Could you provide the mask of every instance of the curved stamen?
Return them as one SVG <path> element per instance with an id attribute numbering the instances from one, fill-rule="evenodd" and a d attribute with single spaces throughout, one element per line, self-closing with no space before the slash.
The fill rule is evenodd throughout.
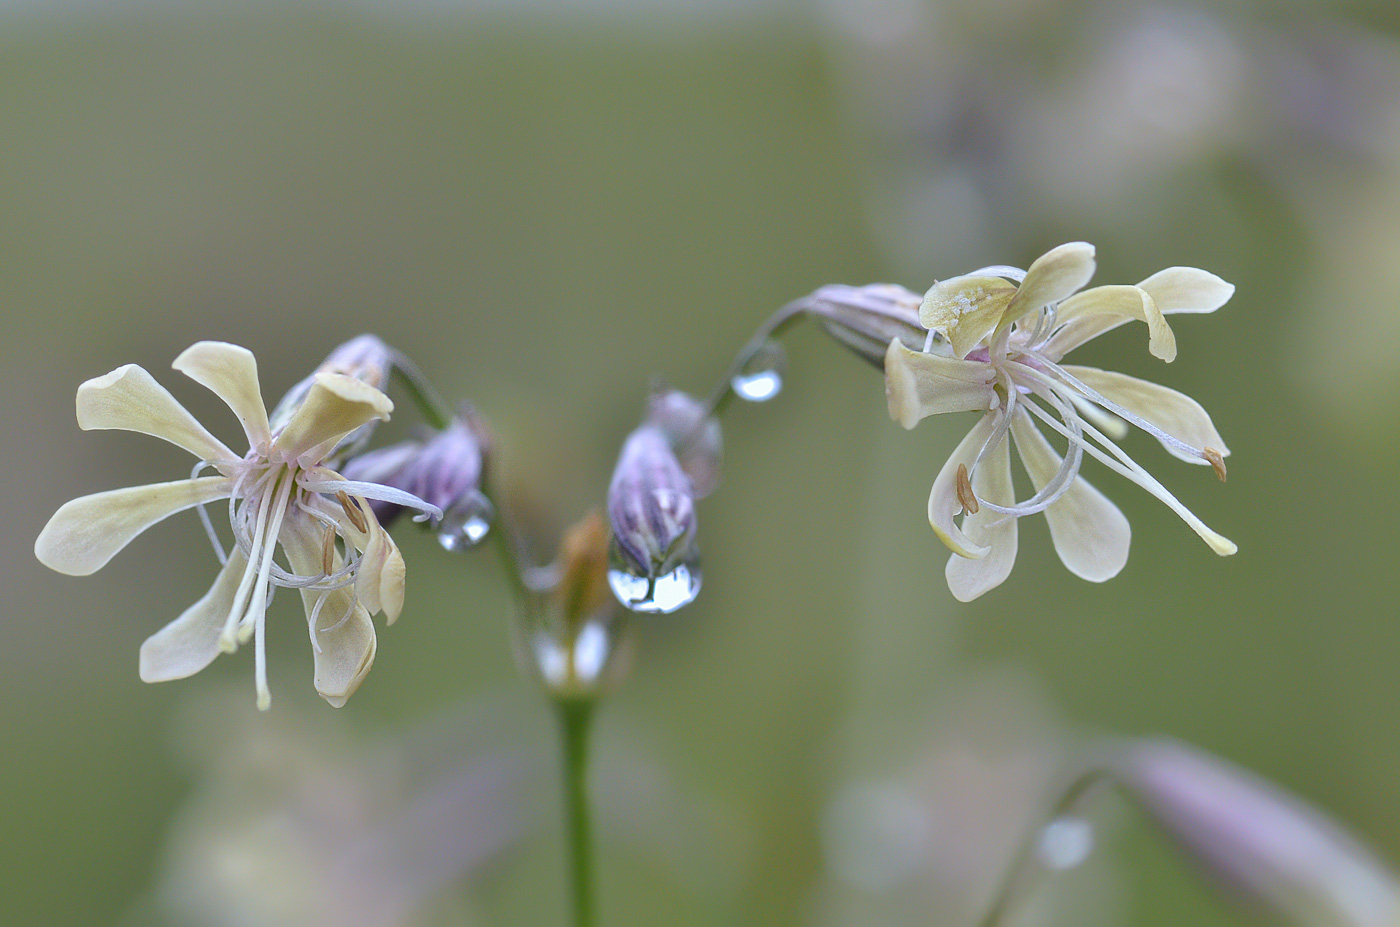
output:
<path id="1" fill-rule="evenodd" d="M 1068 430 L 1069 445 L 1054 476 L 1029 499 L 1011 506 L 1000 506 L 990 502 L 985 504 L 990 510 L 1014 517 L 1022 517 L 1043 512 L 1060 499 L 1072 487 L 1081 467 L 1083 448 L 1082 433 L 1078 419 L 1073 413 L 1072 408 L 1063 398 L 1052 392 L 1048 393 L 1037 391 L 1036 395 L 1050 403 L 1060 415 Z M 1022 405 L 1034 409 L 1034 403 L 1027 401 Z M 991 525 L 1001 524 L 1003 520 L 999 520 Z"/>
<path id="2" fill-rule="evenodd" d="M 1208 458 L 1203 449 L 1195 447 L 1169 434 L 1145 419 L 1109 399 L 1071 375 L 1062 367 L 1035 351 L 1027 351 L 1029 355 L 1058 377 L 1067 385 L 1073 388 L 1092 401 L 1123 419 L 1147 432 L 1161 442 L 1196 457 L 1209 462 Z"/>
<path id="3" fill-rule="evenodd" d="M 341 479 L 322 479 L 300 478 L 299 486 L 306 491 L 332 495 L 341 492 L 354 496 L 386 502 L 418 510 L 422 517 L 415 517 L 415 521 L 430 517 L 440 519 L 444 516 L 442 510 L 412 494 L 395 488 L 376 483 Z"/>
<path id="4" fill-rule="evenodd" d="M 197 504 L 195 508 L 218 560 L 221 566 L 226 565 L 228 556 L 219 540 L 204 504 Z M 201 460 L 194 467 L 190 476 L 191 480 L 197 478 L 202 471 L 213 466 L 210 462 Z"/>

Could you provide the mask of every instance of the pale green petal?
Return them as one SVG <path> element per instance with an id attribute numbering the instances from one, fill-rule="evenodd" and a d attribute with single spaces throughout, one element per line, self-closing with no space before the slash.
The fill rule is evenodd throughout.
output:
<path id="1" fill-rule="evenodd" d="M 940 332 L 946 336 L 956 356 L 961 359 L 997 327 L 1016 292 L 1015 286 L 1004 278 L 988 276 L 960 276 L 937 283 L 927 291 L 920 308 L 920 320 L 925 328 Z"/>
<path id="2" fill-rule="evenodd" d="M 102 567 L 134 538 L 154 524 L 180 511 L 229 496 L 232 486 L 229 479 L 220 475 L 112 490 L 79 498 L 62 505 L 35 540 L 35 555 L 44 565 L 67 575 L 89 575 Z"/>
<path id="3" fill-rule="evenodd" d="M 179 402 L 144 369 L 136 365 L 125 365 L 103 376 L 86 381 L 78 388 L 76 406 L 78 425 L 85 430 L 124 430 L 137 432 L 163 439 L 188 451 L 200 459 L 216 464 L 237 461 L 239 457 L 205 429 Z"/>
<path id="4" fill-rule="evenodd" d="M 1124 407 L 1178 440 L 1199 449 L 1211 448 L 1220 452 L 1222 457 L 1229 456 L 1230 452 L 1205 409 L 1193 399 L 1171 388 L 1116 372 L 1066 364 L 1065 371 L 1108 399 Z M 1209 465 L 1208 461 L 1163 441 L 1164 448 L 1180 459 L 1194 464 Z"/>
<path id="5" fill-rule="evenodd" d="M 326 600 L 317 617 L 317 627 L 308 629 L 312 637 L 315 665 L 314 684 L 319 694 L 333 707 L 342 707 L 362 682 L 372 666 L 377 647 L 374 626 L 364 605 L 356 602 L 352 588 L 346 587 L 327 593 L 302 590 L 303 605 L 309 620 L 320 597 L 324 595 Z M 283 525 L 281 540 L 293 570 L 300 575 L 315 575 L 322 570 L 322 532 L 320 523 L 299 512 L 288 516 Z M 349 618 L 336 627 L 346 615 L 349 610 Z"/>
<path id="6" fill-rule="evenodd" d="M 356 592 L 360 600 L 371 614 L 383 611 L 388 623 L 392 624 L 401 612 L 403 603 L 406 566 L 401 554 L 389 534 L 376 524 L 371 527 L 369 539 L 356 574 Z"/>
<path id="7" fill-rule="evenodd" d="M 1017 553 L 1018 531 L 1016 518 L 983 507 L 963 519 L 962 530 L 969 539 L 990 551 L 985 557 L 972 559 L 953 553 L 949 558 L 945 572 L 950 591 L 960 601 L 969 602 L 1001 584 L 1012 571 Z M 1004 437 L 987 455 L 971 476 L 971 486 L 978 499 L 1003 506 L 1011 506 L 1015 502 L 1008 442 Z"/>
<path id="8" fill-rule="evenodd" d="M 267 411 L 261 395 L 256 361 L 252 353 L 245 348 L 222 342 L 202 341 L 185 350 L 174 362 L 173 368 L 184 373 L 219 396 L 240 419 L 251 448 L 265 447 L 270 440 Z"/>
<path id="9" fill-rule="evenodd" d="M 990 364 L 912 351 L 896 339 L 891 342 L 885 357 L 886 390 L 890 417 L 906 428 L 913 428 L 923 417 L 944 412 L 987 411 L 998 398 L 991 385 L 996 375 Z"/>
<path id="10" fill-rule="evenodd" d="M 1169 362 L 1175 359 L 1177 350 L 1174 334 L 1150 295 L 1140 287 L 1114 285 L 1097 287 L 1078 293 L 1060 304 L 1057 316 L 1060 321 L 1067 323 L 1079 318 L 1106 316 L 1140 320 L 1147 324 L 1149 331 L 1149 350 L 1155 356 Z"/>
<path id="11" fill-rule="evenodd" d="M 1139 286 L 1150 294 L 1163 313 L 1208 313 L 1216 310 L 1229 300 L 1235 291 L 1235 287 L 1214 274 L 1197 268 L 1178 266 L 1159 271 L 1141 282 Z"/>
<path id="12" fill-rule="evenodd" d="M 1045 512 L 1055 550 L 1068 570 L 1077 576 L 1093 582 L 1103 582 L 1117 575 L 1127 562 L 1132 528 L 1117 506 L 1080 476 L 1062 496 L 1048 507 Z M 1024 412 L 1019 412 L 1013 420 L 1011 428 L 1020 458 L 1037 492 L 1055 476 L 1063 459 Z"/>
<path id="13" fill-rule="evenodd" d="M 394 405 L 384 393 L 360 380 L 340 374 L 319 373 L 302 405 L 297 409 L 283 431 L 276 437 L 276 449 L 291 458 L 300 459 L 309 464 L 318 463 L 343 437 L 373 419 L 387 420 Z"/>
<path id="14" fill-rule="evenodd" d="M 233 606 L 235 595 L 248 564 L 242 552 L 235 546 L 213 585 L 205 595 L 182 614 L 146 640 L 140 648 L 140 678 L 146 682 L 160 682 L 188 677 L 208 666 L 221 651 L 219 638 Z"/>
<path id="15" fill-rule="evenodd" d="M 962 464 L 970 470 L 980 450 L 993 431 L 997 417 L 994 413 L 981 418 L 947 460 L 934 482 L 928 504 L 929 521 L 935 533 L 952 552 L 966 558 L 980 559 L 990 554 L 990 548 L 971 539 L 954 523 L 954 518 L 962 512 L 963 507 L 956 490 L 958 465 Z"/>
<path id="16" fill-rule="evenodd" d="M 1029 268 L 1000 324 L 1008 326 L 1030 312 L 1066 299 L 1086 285 L 1092 277 L 1096 267 L 1094 246 L 1084 242 L 1071 242 L 1052 249 L 1034 261 Z"/>

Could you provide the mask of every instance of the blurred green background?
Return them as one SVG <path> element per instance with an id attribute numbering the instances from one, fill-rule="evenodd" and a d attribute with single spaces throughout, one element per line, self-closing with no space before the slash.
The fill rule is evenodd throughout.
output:
<path id="1" fill-rule="evenodd" d="M 145 366 L 229 441 L 233 419 L 167 365 L 196 339 L 228 339 L 256 352 L 271 402 L 343 339 L 371 330 L 414 357 L 449 399 L 470 398 L 567 519 L 597 504 L 652 376 L 703 394 L 769 311 L 828 282 L 897 281 L 915 290 L 985 263 L 1021 264 L 1067 239 L 1097 244 L 1100 282 L 1131 282 L 1174 263 L 1207 267 L 1239 287 L 1217 316 L 1178 317 L 1179 360 L 1164 368 L 1127 327 L 1074 356 L 1183 389 L 1207 406 L 1233 449 L 1228 486 L 1136 439 L 1128 448 L 1241 552 L 1219 560 L 1154 499 L 1090 464 L 1085 470 L 1133 521 L 1133 554 L 1119 579 L 1094 587 L 1063 571 L 1037 518 L 1023 528 L 1020 561 L 1007 584 L 967 607 L 952 600 L 924 510 L 929 483 L 967 423 L 937 419 L 906 433 L 887 420 L 880 375 L 809 327 L 794 331 L 786 390 L 775 401 L 726 413 L 726 482 L 700 509 L 706 588 L 689 610 L 640 622 L 634 673 L 604 710 L 597 765 L 603 923 L 791 925 L 969 923 L 1074 745 L 1101 734 L 1169 733 L 1243 764 L 1329 810 L 1390 860 L 1400 860 L 1400 690 L 1392 576 L 1400 521 L 1400 17 L 1392 4 L 1126 4 L 1045 0 L 720 3 L 582 0 L 573 4 L 0 2 L 0 339 L 7 530 L 0 553 L 3 601 L 0 922 L 18 924 L 320 924 L 282 911 L 304 896 L 350 897 L 315 861 L 366 838 L 357 821 L 411 821 L 423 768 L 452 773 L 498 756 L 518 774 L 484 776 L 457 835 L 500 838 L 416 889 L 425 863 L 384 848 L 374 874 L 409 900 L 390 916 L 353 906 L 325 923 L 554 924 L 565 917 L 549 711 L 511 656 L 508 595 L 488 551 L 449 556 L 409 524 L 396 531 L 411 570 L 407 606 L 362 690 L 338 713 L 314 696 L 298 610 L 283 596 L 269 624 L 273 712 L 256 716 L 246 650 L 190 680 L 146 687 L 135 674 L 138 644 L 206 590 L 215 570 L 196 519 L 184 515 L 144 535 L 94 578 L 64 578 L 33 560 L 32 540 L 57 505 L 79 494 L 186 475 L 183 452 L 135 434 L 79 432 L 72 397 L 79 382 L 130 361 Z M 1110 807 L 1094 857 L 1028 906 L 1026 923 L 1228 924 L 1240 918 L 1134 814 Z M 310 847 L 258 878 L 226 835 L 269 818 L 246 847 Z"/>

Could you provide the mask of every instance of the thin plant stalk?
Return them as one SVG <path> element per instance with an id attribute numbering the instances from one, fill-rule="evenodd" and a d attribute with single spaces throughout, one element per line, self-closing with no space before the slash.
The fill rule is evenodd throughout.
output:
<path id="1" fill-rule="evenodd" d="M 591 697 L 559 699 L 556 703 L 561 727 L 562 755 L 562 774 L 566 835 L 566 849 L 573 927 L 591 927 L 595 926 L 594 865 L 590 815 L 587 790 L 588 752 L 595 702 Z"/>
<path id="2" fill-rule="evenodd" d="M 1040 871 L 1035 862 L 1035 848 L 1042 830 L 1035 829 L 1020 849 L 1011 867 L 998 887 L 988 911 L 977 927 L 1003 927 L 1007 915 L 1016 901 L 1022 897 Z M 1052 808 L 1046 820 L 1046 824 L 1077 810 L 1098 787 L 1111 781 L 1109 774 L 1101 768 L 1094 768 L 1084 772 L 1072 781 Z"/>

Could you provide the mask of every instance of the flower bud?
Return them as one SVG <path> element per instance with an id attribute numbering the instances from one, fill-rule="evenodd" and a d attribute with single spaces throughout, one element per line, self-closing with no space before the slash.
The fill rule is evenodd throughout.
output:
<path id="1" fill-rule="evenodd" d="M 517 628 L 517 648 L 529 667 L 549 692 L 559 698 L 593 697 L 618 684 L 628 664 L 627 626 L 609 587 L 609 534 L 606 519 L 595 510 L 565 533 L 555 564 L 535 570 L 528 578 L 527 610 Z"/>
<path id="2" fill-rule="evenodd" d="M 275 435 L 286 424 L 308 395 L 319 373 L 338 373 L 358 379 L 382 391 L 386 388 L 393 365 L 394 351 L 375 335 L 363 334 L 344 343 L 333 350 L 312 374 L 291 388 L 283 397 L 269 416 L 270 428 Z M 377 420 L 363 426 L 345 437 L 329 457 L 340 457 L 363 445 L 373 430 Z"/>
<path id="3" fill-rule="evenodd" d="M 1305 926 L 1388 927 L 1400 922 L 1400 889 L 1391 870 L 1353 836 L 1317 810 L 1245 770 L 1183 744 L 1169 740 L 1144 740 L 1125 747 L 1112 761 L 1115 779 L 1145 810 L 1152 819 L 1222 881 L 1275 913 Z"/>
<path id="4" fill-rule="evenodd" d="M 685 473 L 664 432 L 654 425 L 644 425 L 631 434 L 624 445 L 609 488 L 607 506 L 615 540 L 623 555 L 646 576 L 653 577 L 669 572 L 694 536 L 696 526 L 695 493 L 690 477 Z"/>
<path id="5" fill-rule="evenodd" d="M 719 482 L 723 451 L 722 434 L 718 420 L 708 415 L 708 406 L 682 391 L 661 389 L 650 396 L 645 422 L 661 431 L 674 451 L 681 468 L 690 480 L 695 499 L 703 498 L 713 492 Z"/>
<path id="6" fill-rule="evenodd" d="M 917 351 L 922 349 L 929 333 L 920 322 L 918 311 L 923 297 L 894 284 L 871 284 L 863 286 L 830 285 L 820 288 L 808 297 L 807 314 L 817 318 L 830 335 L 876 367 L 883 368 L 884 358 L 892 340 L 897 339 L 910 349 Z"/>
<path id="7" fill-rule="evenodd" d="M 444 513 L 441 519 L 433 518 L 430 524 L 439 531 L 439 541 L 449 550 L 477 543 L 486 533 L 493 513 L 490 504 L 480 490 L 489 441 L 483 423 L 471 408 L 463 406 L 448 426 L 425 440 L 404 442 L 354 457 L 342 469 L 348 479 L 374 481 L 406 491 L 435 506 Z M 381 524 L 387 524 L 403 510 L 399 505 L 372 503 Z"/>

